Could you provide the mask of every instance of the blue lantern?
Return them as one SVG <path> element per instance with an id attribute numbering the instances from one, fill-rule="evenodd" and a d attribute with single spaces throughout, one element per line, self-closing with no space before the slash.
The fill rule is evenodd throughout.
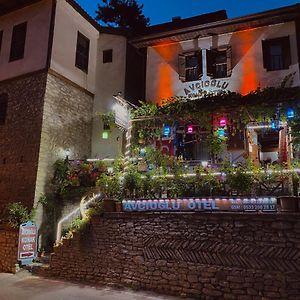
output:
<path id="1" fill-rule="evenodd" d="M 276 120 L 272 120 L 271 124 L 271 128 L 275 130 L 277 129 L 277 124 Z"/>
<path id="2" fill-rule="evenodd" d="M 293 109 L 292 108 L 288 108 L 287 113 L 287 118 L 290 119 L 294 118 L 294 116 L 295 114 Z"/>
<path id="3" fill-rule="evenodd" d="M 163 134 L 165 137 L 169 137 L 171 134 L 171 129 L 170 125 L 166 124 L 165 124 L 163 128 Z"/>
<path id="4" fill-rule="evenodd" d="M 225 130 L 223 128 L 219 128 L 218 131 L 218 136 L 221 137 L 225 137 Z"/>

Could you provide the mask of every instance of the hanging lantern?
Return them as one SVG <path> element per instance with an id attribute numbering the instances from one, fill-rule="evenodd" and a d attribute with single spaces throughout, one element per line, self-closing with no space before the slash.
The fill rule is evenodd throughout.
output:
<path id="1" fill-rule="evenodd" d="M 102 134 L 102 139 L 108 139 L 109 138 L 109 134 L 108 131 L 103 131 Z"/>
<path id="2" fill-rule="evenodd" d="M 275 130 L 277 129 L 277 124 L 276 120 L 273 119 L 271 122 L 271 128 Z"/>
<path id="3" fill-rule="evenodd" d="M 193 125 L 189 125 L 187 128 L 187 132 L 188 134 L 192 134 L 194 131 Z"/>
<path id="4" fill-rule="evenodd" d="M 290 119 L 294 118 L 295 113 L 293 109 L 294 108 L 288 108 L 287 113 L 287 118 Z"/>
<path id="5" fill-rule="evenodd" d="M 140 156 L 144 157 L 146 153 L 146 149 L 145 148 L 141 148 L 140 151 Z"/>
<path id="6" fill-rule="evenodd" d="M 218 137 L 225 137 L 225 132 L 224 128 L 219 128 L 218 131 Z"/>
<path id="7" fill-rule="evenodd" d="M 220 127 L 226 127 L 227 123 L 227 121 L 226 117 L 222 117 L 219 119 L 219 123 Z"/>
<path id="8" fill-rule="evenodd" d="M 167 124 L 164 124 L 163 130 L 163 134 L 165 137 L 169 137 L 171 134 L 171 126 Z"/>

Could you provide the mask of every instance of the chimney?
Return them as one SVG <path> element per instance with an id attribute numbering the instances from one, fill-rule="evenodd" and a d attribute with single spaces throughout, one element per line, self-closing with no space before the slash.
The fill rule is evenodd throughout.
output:
<path id="1" fill-rule="evenodd" d="M 172 22 L 177 22 L 181 20 L 181 16 L 176 16 L 172 17 Z"/>

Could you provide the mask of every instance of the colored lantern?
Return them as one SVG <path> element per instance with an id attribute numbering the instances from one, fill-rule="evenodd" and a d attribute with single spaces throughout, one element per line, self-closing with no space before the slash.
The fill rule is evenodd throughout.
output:
<path id="1" fill-rule="evenodd" d="M 170 125 L 166 124 L 165 124 L 163 128 L 163 135 L 167 137 L 171 135 L 171 129 Z"/>
<path id="2" fill-rule="evenodd" d="M 277 124 L 276 120 L 272 120 L 271 124 L 271 128 L 275 130 L 277 129 Z"/>
<path id="3" fill-rule="evenodd" d="M 109 134 L 108 131 L 103 131 L 102 134 L 102 139 L 108 139 L 109 138 Z"/>
<path id="4" fill-rule="evenodd" d="M 292 108 L 288 108 L 287 113 L 287 118 L 290 119 L 294 118 L 294 116 L 295 114 L 293 109 Z"/>
<path id="5" fill-rule="evenodd" d="M 187 133 L 192 134 L 194 132 L 193 125 L 189 125 L 187 129 Z"/>
<path id="6" fill-rule="evenodd" d="M 220 127 L 225 127 L 227 124 L 227 119 L 224 117 L 223 117 L 219 119 L 219 123 Z"/>
<path id="7" fill-rule="evenodd" d="M 221 137 L 225 137 L 225 132 L 224 128 L 219 128 L 218 131 L 218 136 Z"/>
<path id="8" fill-rule="evenodd" d="M 140 154 L 141 156 L 145 156 L 146 152 L 146 149 L 145 148 L 141 148 L 140 150 Z"/>

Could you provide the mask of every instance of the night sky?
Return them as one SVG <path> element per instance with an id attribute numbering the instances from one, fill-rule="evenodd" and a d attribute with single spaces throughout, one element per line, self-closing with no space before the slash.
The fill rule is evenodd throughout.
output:
<path id="1" fill-rule="evenodd" d="M 245 15 L 285 6 L 296 4 L 300 0 L 238 0 L 173 0 L 138 0 L 138 3 L 144 4 L 144 12 L 145 16 L 149 17 L 152 25 L 168 22 L 175 16 L 180 16 L 185 18 L 211 12 L 222 9 L 226 9 L 229 18 Z M 91 16 L 95 17 L 95 11 L 100 0 L 76 0 Z"/>

